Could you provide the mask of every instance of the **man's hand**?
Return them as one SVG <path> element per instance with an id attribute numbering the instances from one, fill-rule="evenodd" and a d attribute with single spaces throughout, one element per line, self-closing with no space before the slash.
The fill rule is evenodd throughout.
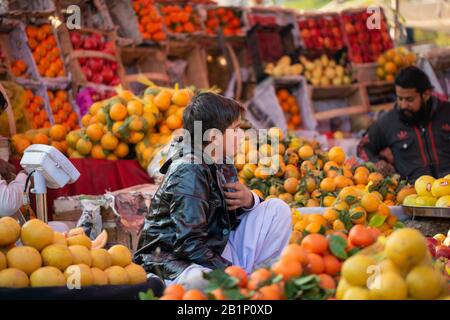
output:
<path id="1" fill-rule="evenodd" d="M 3 179 L 7 181 L 11 180 L 14 176 L 16 171 L 15 172 L 15 167 L 11 164 L 7 162 L 2 159 L 0 159 L 0 175 Z"/>
<path id="2" fill-rule="evenodd" d="M 249 209 L 253 206 L 254 202 L 254 197 L 252 192 L 245 186 L 239 182 L 229 183 L 224 186 L 227 188 L 236 190 L 233 192 L 224 192 L 226 197 L 226 202 L 229 210 L 235 210 L 241 208 Z"/>

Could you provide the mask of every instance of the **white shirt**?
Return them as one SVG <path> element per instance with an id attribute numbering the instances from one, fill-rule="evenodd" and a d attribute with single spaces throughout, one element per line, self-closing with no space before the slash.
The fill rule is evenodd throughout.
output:
<path id="1" fill-rule="evenodd" d="M 5 180 L 0 179 L 0 217 L 5 216 L 10 216 L 14 214 L 19 210 L 23 203 L 23 192 L 25 185 L 27 176 L 23 173 L 20 173 L 15 180 L 8 184 Z"/>

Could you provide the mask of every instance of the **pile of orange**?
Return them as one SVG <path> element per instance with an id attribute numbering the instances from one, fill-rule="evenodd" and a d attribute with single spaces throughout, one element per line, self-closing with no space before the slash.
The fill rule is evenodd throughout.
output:
<path id="1" fill-rule="evenodd" d="M 32 52 L 33 56 L 38 68 L 39 74 L 43 77 L 50 78 L 61 77 L 65 76 L 64 65 L 61 55 L 60 49 L 58 47 L 57 41 L 51 25 L 46 23 L 38 26 L 28 25 L 26 28 L 26 32 L 28 39 L 28 44 Z"/>
<path id="2" fill-rule="evenodd" d="M 378 58 L 377 62 L 378 66 L 376 71 L 377 75 L 380 80 L 394 81 L 396 74 L 403 68 L 409 66 L 414 65 L 416 61 L 416 55 L 413 53 L 402 47 L 394 48 L 387 51 Z"/>
<path id="3" fill-rule="evenodd" d="M 207 11 L 207 19 L 205 23 L 206 31 L 208 34 L 215 35 L 217 34 L 219 30 L 222 30 L 224 36 L 236 36 L 242 34 L 241 23 L 239 16 L 239 13 L 234 10 L 230 8 L 222 8 L 211 9 Z"/>
<path id="4" fill-rule="evenodd" d="M 51 125 L 49 119 L 48 113 L 45 109 L 45 103 L 44 99 L 40 96 L 34 94 L 32 90 L 28 89 L 25 92 L 26 97 L 25 112 L 27 120 L 28 118 L 29 125 L 32 129 L 45 128 L 49 128 Z"/>
<path id="5" fill-rule="evenodd" d="M 156 8 L 153 0 L 133 0 L 133 8 L 138 17 L 139 26 L 139 30 L 145 40 L 162 41 L 166 39 L 166 36 L 163 30 L 163 21 Z"/>
<path id="6" fill-rule="evenodd" d="M 78 128 L 78 117 L 77 113 L 73 110 L 72 106 L 69 101 L 69 96 L 67 91 L 61 90 L 57 90 L 53 91 L 49 89 L 47 92 L 52 113 L 55 124 L 61 124 L 65 126 L 69 130 L 73 130 Z"/>
<path id="7" fill-rule="evenodd" d="M 162 15 L 167 30 L 173 33 L 185 33 L 189 34 L 194 32 L 201 31 L 201 27 L 200 20 L 194 9 L 191 5 L 180 6 L 176 5 L 167 5 L 159 7 Z"/>
<path id="8" fill-rule="evenodd" d="M 27 65 L 24 60 L 19 59 L 12 62 L 11 67 L 11 71 L 15 77 L 23 77 L 28 78 L 29 76 L 27 73 L 28 66 Z"/>
<path id="9" fill-rule="evenodd" d="M 284 88 L 277 90 L 277 95 L 278 101 L 281 107 L 285 114 L 286 119 L 288 124 L 288 130 L 292 130 L 300 128 L 302 122 L 302 118 L 300 114 L 300 107 L 297 100 L 295 96 L 291 94 L 288 90 Z"/>
<path id="10" fill-rule="evenodd" d="M 33 144 L 39 144 L 50 145 L 56 148 L 63 153 L 67 154 L 68 147 L 65 139 L 68 131 L 66 127 L 62 125 L 57 124 L 48 128 L 40 129 L 36 129 L 30 130 L 22 134 L 17 134 L 12 137 L 12 145 L 14 153 L 20 157 L 22 156 L 24 152 L 27 147 Z"/>

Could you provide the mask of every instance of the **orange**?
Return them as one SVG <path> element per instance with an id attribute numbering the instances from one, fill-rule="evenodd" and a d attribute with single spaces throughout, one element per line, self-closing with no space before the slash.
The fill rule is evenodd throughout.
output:
<path id="1" fill-rule="evenodd" d="M 281 259 L 281 260 L 273 264 L 271 268 L 276 275 L 282 275 L 284 281 L 285 280 L 286 281 L 290 279 L 300 277 L 302 273 L 302 267 L 300 262 L 293 260 L 285 260 Z"/>
<path id="2" fill-rule="evenodd" d="M 284 296 L 283 290 L 280 284 L 274 284 L 266 286 L 265 286 L 260 289 L 256 296 L 258 300 L 281 300 L 285 297 Z"/>
<path id="3" fill-rule="evenodd" d="M 286 165 L 284 177 L 285 179 L 289 178 L 293 178 L 298 179 L 300 178 L 300 174 L 298 170 L 294 165 L 290 164 Z"/>
<path id="4" fill-rule="evenodd" d="M 119 140 L 110 132 L 106 132 L 101 139 L 101 145 L 103 149 L 112 151 L 113 150 L 118 146 L 119 142 Z"/>
<path id="5" fill-rule="evenodd" d="M 258 269 L 251 274 L 248 281 L 248 288 L 249 290 L 253 290 L 258 289 L 259 286 L 266 281 L 267 281 L 272 277 L 272 273 L 267 269 Z"/>
<path id="6" fill-rule="evenodd" d="M 339 166 L 335 161 L 329 161 L 324 164 L 324 168 L 323 168 L 325 172 L 327 172 L 331 170 L 337 170 L 335 169 L 340 167 Z"/>
<path id="7" fill-rule="evenodd" d="M 203 293 L 203 292 L 197 289 L 192 289 L 188 291 L 183 295 L 182 300 L 207 300 L 207 298 Z"/>
<path id="8" fill-rule="evenodd" d="M 105 109 L 102 108 L 101 110 L 100 108 L 96 114 L 97 119 L 99 123 L 103 124 L 107 124 L 107 115 Z"/>
<path id="9" fill-rule="evenodd" d="M 131 91 L 127 90 L 123 90 L 123 91 L 119 93 L 119 97 L 127 101 L 128 101 L 132 100 L 135 96 L 134 95 Z"/>
<path id="10" fill-rule="evenodd" d="M 366 211 L 361 206 L 357 206 L 352 208 L 351 207 L 349 214 L 351 221 L 355 224 L 364 224 L 366 221 L 366 216 L 367 218 Z"/>
<path id="11" fill-rule="evenodd" d="M 247 273 L 241 267 L 237 266 L 230 266 L 226 268 L 224 272 L 230 276 L 231 276 L 239 280 L 238 285 L 242 288 L 247 286 L 248 279 L 247 278 Z"/>
<path id="12" fill-rule="evenodd" d="M 172 130 L 178 129 L 182 127 L 182 118 L 175 114 L 170 116 L 166 119 L 167 126 Z"/>
<path id="13" fill-rule="evenodd" d="M 140 101 L 136 100 L 132 100 L 127 103 L 127 112 L 129 116 L 133 115 L 142 116 L 143 114 L 144 107 L 142 103 Z"/>
<path id="14" fill-rule="evenodd" d="M 99 141 L 102 137 L 104 133 L 102 124 L 96 123 L 95 124 L 91 124 L 87 127 L 86 131 L 86 135 L 88 136 L 91 141 L 95 142 Z"/>
<path id="15" fill-rule="evenodd" d="M 368 179 L 368 181 L 370 181 L 375 185 L 377 185 L 382 182 L 384 178 L 383 177 L 380 173 L 376 172 L 372 172 L 374 173 L 369 174 Z"/>
<path id="16" fill-rule="evenodd" d="M 338 218 L 338 214 L 336 210 L 331 208 L 327 208 L 324 212 L 323 216 L 328 222 L 332 222 L 334 221 Z"/>
<path id="17" fill-rule="evenodd" d="M 369 229 L 362 225 L 357 225 L 353 226 L 349 233 L 349 238 L 350 242 L 356 246 L 361 247 L 365 247 L 371 245 L 375 240 L 373 236 L 373 233 Z"/>
<path id="18" fill-rule="evenodd" d="M 165 90 L 163 90 L 157 94 L 154 99 L 154 103 L 157 108 L 161 111 L 165 111 L 169 109 L 171 101 L 172 96 L 170 92 Z"/>
<path id="19" fill-rule="evenodd" d="M 91 150 L 91 157 L 94 159 L 105 159 L 106 157 L 106 155 L 101 145 L 96 144 L 96 145 L 93 146 Z"/>
<path id="20" fill-rule="evenodd" d="M 305 230 L 312 234 L 317 233 L 321 230 L 322 226 L 320 223 L 315 222 L 311 222 L 306 226 Z M 307 203 L 306 207 L 309 207 L 310 205 L 314 207 L 318 206 L 317 205 L 315 202 L 314 205 L 312 205 Z"/>
<path id="21" fill-rule="evenodd" d="M 310 177 L 309 177 L 307 178 L 306 179 L 306 187 L 307 191 L 311 193 L 312 192 L 316 189 L 317 185 L 316 180 L 314 178 Z"/>
<path id="22" fill-rule="evenodd" d="M 114 151 L 114 154 L 119 158 L 124 158 L 128 155 L 129 151 L 129 148 L 127 144 L 123 142 L 120 142 Z"/>
<path id="23" fill-rule="evenodd" d="M 125 119 L 128 113 L 127 109 L 124 105 L 120 103 L 115 103 L 110 109 L 109 114 L 112 120 L 115 121 L 120 121 Z"/>
<path id="24" fill-rule="evenodd" d="M 324 235 L 317 234 L 309 234 L 302 240 L 301 245 L 306 251 L 313 253 L 323 254 L 327 249 L 328 247 L 328 242 Z"/>
<path id="25" fill-rule="evenodd" d="M 184 288 L 181 285 L 177 284 L 173 284 L 167 287 L 166 287 L 163 293 L 164 296 L 171 296 L 171 295 L 179 298 L 181 300 L 185 292 Z"/>
<path id="26" fill-rule="evenodd" d="M 181 298 L 175 295 L 171 295 L 167 294 L 169 295 L 164 295 L 158 300 L 181 300 Z"/>
<path id="27" fill-rule="evenodd" d="M 386 204 L 382 203 L 378 206 L 377 213 L 378 214 L 384 216 L 389 216 L 391 213 L 389 208 Z"/>
<path id="28" fill-rule="evenodd" d="M 335 191 L 336 187 L 336 185 L 334 181 L 334 179 L 330 178 L 326 178 L 322 180 L 320 184 L 320 189 L 325 192 L 331 192 Z"/>
<path id="29" fill-rule="evenodd" d="M 308 199 L 306 205 L 306 207 L 318 207 L 320 206 L 320 202 L 318 200 L 314 199 Z M 313 227 L 313 229 L 316 227 L 311 226 L 312 229 Z"/>
<path id="30" fill-rule="evenodd" d="M 327 289 L 334 290 L 336 287 L 336 283 L 335 281 L 330 275 L 326 274 L 319 274 L 320 281 L 319 286 L 325 289 Z"/>
<path id="31" fill-rule="evenodd" d="M 325 269 L 325 273 L 326 273 L 333 276 L 338 274 L 340 271 L 341 267 L 341 263 L 335 256 L 331 255 L 325 255 L 323 258 L 324 265 Z"/>
<path id="32" fill-rule="evenodd" d="M 308 145 L 305 145 L 300 148 L 299 152 L 298 152 L 301 159 L 306 160 L 313 156 L 314 155 L 314 151 L 312 147 Z"/>
<path id="33" fill-rule="evenodd" d="M 313 253 L 309 253 L 308 256 L 308 263 L 306 267 L 306 269 L 309 273 L 316 274 L 320 274 L 324 272 L 325 268 L 324 260 L 323 259 L 320 255 Z"/>
<path id="34" fill-rule="evenodd" d="M 298 191 L 299 185 L 299 181 L 295 178 L 290 178 L 286 179 L 283 186 L 285 190 L 289 193 L 294 194 Z"/>
<path id="35" fill-rule="evenodd" d="M 310 214 L 308 215 L 307 216 L 308 222 L 313 222 L 317 223 L 321 225 L 325 225 L 326 224 L 326 220 L 322 215 L 318 214 Z"/>
<path id="36" fill-rule="evenodd" d="M 308 171 L 316 170 L 314 169 L 316 169 L 314 165 L 311 161 L 305 160 L 307 161 L 303 161 L 301 165 L 301 171 L 304 176 Z"/>
<path id="37" fill-rule="evenodd" d="M 362 197 L 361 202 L 361 204 L 364 209 L 369 213 L 375 212 L 377 210 L 380 203 L 380 201 L 378 198 L 375 194 L 367 193 Z"/>
<path id="38" fill-rule="evenodd" d="M 88 126 L 92 117 L 90 114 L 86 114 L 82 117 L 81 121 L 83 126 L 86 127 Z"/>
<path id="39" fill-rule="evenodd" d="M 42 133 L 37 133 L 32 139 L 32 144 L 45 144 L 45 145 L 49 144 L 49 141 L 48 136 Z"/>
<path id="40" fill-rule="evenodd" d="M 281 259 L 285 261 L 289 260 L 293 260 L 301 263 L 302 264 L 306 264 L 307 260 L 307 254 L 306 252 L 300 245 L 296 244 L 289 244 L 288 246 L 284 248 L 281 254 Z"/>
<path id="41" fill-rule="evenodd" d="M 329 160 L 337 163 L 338 164 L 343 164 L 345 160 L 346 156 L 346 155 L 342 148 L 337 146 L 335 146 L 330 149 L 328 153 Z"/>
<path id="42" fill-rule="evenodd" d="M 62 125 L 57 124 L 53 126 L 52 126 L 49 132 L 50 137 L 51 139 L 56 141 L 60 141 L 64 140 L 67 134 L 67 129 Z"/>
<path id="43" fill-rule="evenodd" d="M 361 171 L 359 173 L 358 171 L 354 173 L 353 179 L 356 184 L 360 184 L 365 185 L 368 183 L 368 175 L 365 173 Z"/>
<path id="44" fill-rule="evenodd" d="M 171 101 L 174 104 L 180 107 L 186 107 L 189 102 L 191 97 L 190 92 L 189 90 L 185 89 L 181 90 L 176 90 L 172 96 Z"/>

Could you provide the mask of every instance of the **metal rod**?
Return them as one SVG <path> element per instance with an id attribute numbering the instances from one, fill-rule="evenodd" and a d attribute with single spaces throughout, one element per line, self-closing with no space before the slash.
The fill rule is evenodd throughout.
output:
<path id="1" fill-rule="evenodd" d="M 48 222 L 47 205 L 47 200 L 46 193 L 42 194 L 36 194 L 36 211 L 37 217 L 40 221 L 41 220 L 46 223 Z"/>

